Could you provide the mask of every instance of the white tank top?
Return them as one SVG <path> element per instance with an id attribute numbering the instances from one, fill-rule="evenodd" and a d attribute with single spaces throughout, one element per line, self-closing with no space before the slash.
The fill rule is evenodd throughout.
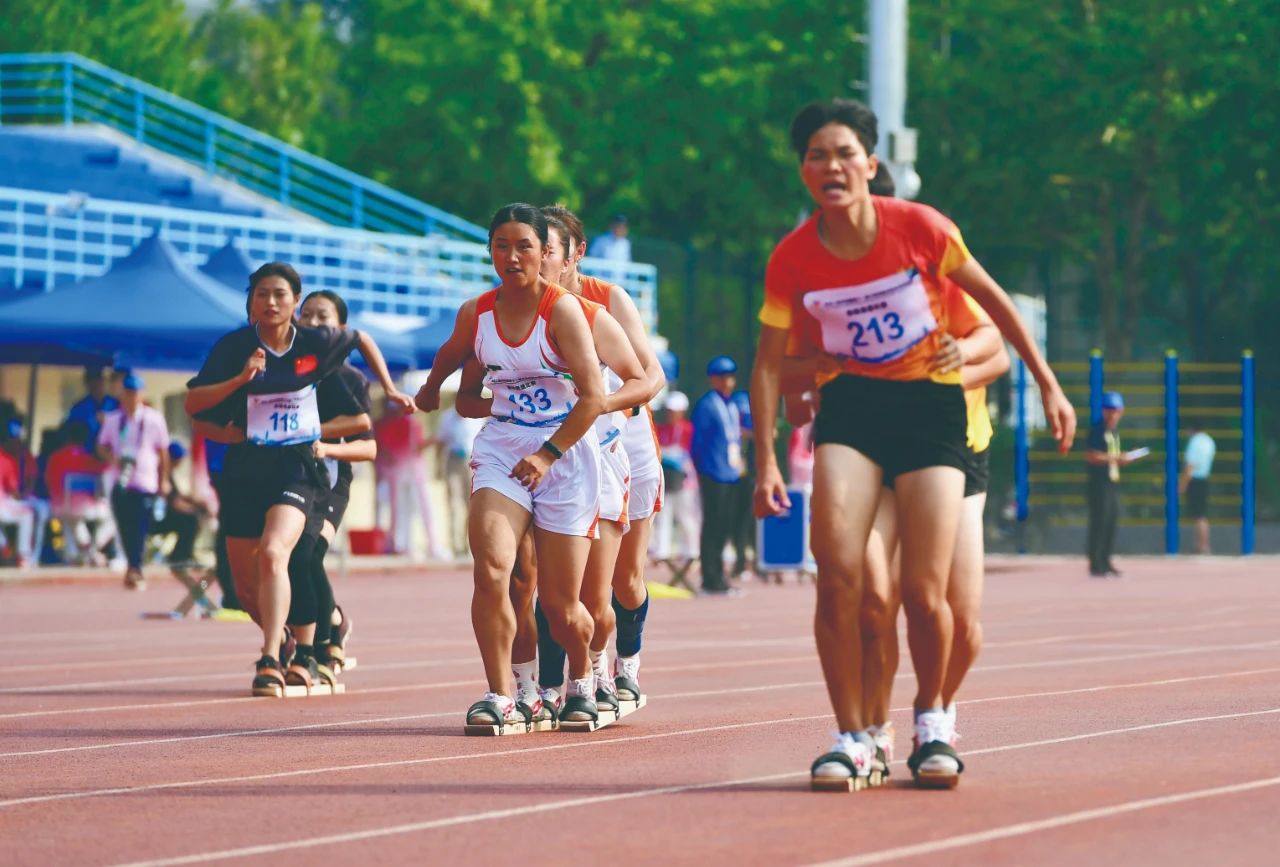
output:
<path id="1" fill-rule="evenodd" d="M 594 425 L 602 448 L 609 445 L 621 436 L 626 422 L 626 414 L 620 411 L 616 411 L 599 415 Z M 622 387 L 622 379 L 602 361 L 600 365 L 603 377 L 606 394 L 612 394 Z M 581 304 L 593 334 L 596 314 L 602 310 L 607 310 L 607 306 L 595 302 L 583 296 L 577 296 Z"/>
<path id="2" fill-rule="evenodd" d="M 529 428 L 556 428 L 564 419 L 578 400 L 578 392 L 561 354 L 549 335 L 552 306 L 567 292 L 554 284 L 543 295 L 530 331 L 517 342 L 510 341 L 501 331 L 496 312 L 497 289 L 488 292 L 478 298 L 474 354 L 486 370 L 485 384 L 493 393 L 492 416 L 502 422 Z"/>

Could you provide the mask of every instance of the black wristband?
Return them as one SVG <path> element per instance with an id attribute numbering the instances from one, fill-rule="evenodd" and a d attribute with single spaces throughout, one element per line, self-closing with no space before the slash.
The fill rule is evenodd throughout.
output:
<path id="1" fill-rule="evenodd" d="M 547 440 L 542 443 L 541 447 L 547 451 L 556 459 L 563 458 L 563 452 L 549 440 Z"/>

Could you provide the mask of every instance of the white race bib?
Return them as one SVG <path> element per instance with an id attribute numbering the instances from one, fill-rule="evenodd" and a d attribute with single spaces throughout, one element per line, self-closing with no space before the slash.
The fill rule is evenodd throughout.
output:
<path id="1" fill-rule="evenodd" d="M 803 305 L 820 324 L 824 351 L 833 355 L 850 358 L 866 363 L 882 363 L 899 357 L 939 328 L 930 306 L 928 293 L 918 269 L 912 268 L 862 285 L 812 291 L 804 294 Z"/>
<path id="2" fill-rule="evenodd" d="M 320 439 L 320 423 L 317 405 L 315 384 L 294 392 L 248 396 L 247 439 L 254 444 L 279 446 L 310 442 Z"/>

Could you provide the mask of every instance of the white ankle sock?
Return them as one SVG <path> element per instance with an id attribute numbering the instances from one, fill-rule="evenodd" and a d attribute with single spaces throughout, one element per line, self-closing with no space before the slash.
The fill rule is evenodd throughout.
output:
<path id="1" fill-rule="evenodd" d="M 536 660 L 522 663 L 513 663 L 512 668 L 516 683 L 516 689 L 517 693 L 537 691 Z"/>

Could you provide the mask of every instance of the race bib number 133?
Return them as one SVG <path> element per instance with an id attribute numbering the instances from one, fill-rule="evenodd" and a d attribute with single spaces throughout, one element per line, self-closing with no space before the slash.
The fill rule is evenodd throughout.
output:
<path id="1" fill-rule="evenodd" d="M 939 327 L 930 307 L 928 292 L 917 269 L 913 268 L 862 285 L 807 292 L 803 299 L 804 307 L 819 323 L 823 348 L 828 353 L 868 363 L 882 363 L 898 358 Z"/>

